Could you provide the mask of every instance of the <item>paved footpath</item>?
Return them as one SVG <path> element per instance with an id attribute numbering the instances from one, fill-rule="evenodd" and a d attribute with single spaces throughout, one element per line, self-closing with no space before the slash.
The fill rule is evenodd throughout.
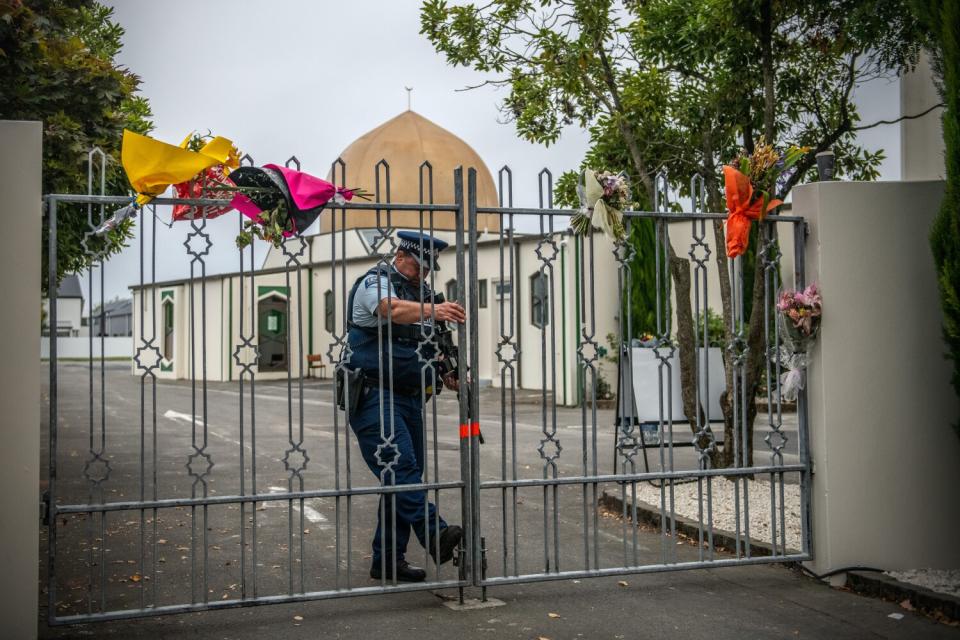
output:
<path id="1" fill-rule="evenodd" d="M 42 638 L 200 638 L 221 640 L 318 638 L 347 639 L 389 638 L 398 640 L 432 638 L 591 639 L 675 638 L 720 640 L 774 638 L 959 638 L 958 630 L 901 609 L 898 605 L 837 590 L 778 566 L 755 566 L 626 577 L 626 586 L 611 578 L 496 588 L 488 594 L 507 603 L 501 607 L 468 611 L 453 611 L 444 606 L 437 595 L 430 593 L 406 593 L 290 605 L 281 605 L 52 629 L 41 628 Z M 888 617 L 892 612 L 905 614 L 899 621 Z"/>

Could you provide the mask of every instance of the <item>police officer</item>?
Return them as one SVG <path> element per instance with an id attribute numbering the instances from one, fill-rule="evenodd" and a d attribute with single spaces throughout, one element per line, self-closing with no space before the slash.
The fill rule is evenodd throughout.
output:
<path id="1" fill-rule="evenodd" d="M 435 296 L 426 282 L 430 270 L 440 270 L 437 261 L 440 252 L 448 246 L 446 242 L 417 232 L 399 231 L 395 261 L 389 266 L 379 265 L 362 275 L 353 286 L 347 304 L 350 314 L 348 341 L 351 351 L 348 368 L 361 373 L 363 381 L 358 385 L 360 396 L 350 414 L 350 425 L 357 437 L 364 460 L 383 486 L 421 483 L 425 461 L 423 406 L 437 381 L 431 378 L 433 371 L 420 357 L 430 358 L 427 345 L 421 345 L 424 327 L 435 322 L 465 323 L 465 313 L 462 306 Z M 421 543 L 428 551 L 438 565 L 450 560 L 462 537 L 462 529 L 439 518 L 434 505 L 426 502 L 425 491 L 418 490 L 381 495 L 370 574 L 372 578 L 414 582 L 426 580 L 426 570 L 410 565 L 404 558 L 411 529 Z M 457 389 L 456 377 L 448 375 L 443 382 L 448 388 Z M 396 511 L 394 515 L 391 495 L 395 495 Z"/>

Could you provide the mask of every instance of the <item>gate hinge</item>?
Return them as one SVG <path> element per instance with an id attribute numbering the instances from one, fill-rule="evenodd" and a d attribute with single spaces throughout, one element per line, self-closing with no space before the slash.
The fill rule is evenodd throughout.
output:
<path id="1" fill-rule="evenodd" d="M 41 524 L 48 527 L 50 526 L 50 496 L 49 491 L 44 491 L 41 497 L 41 500 L 39 504 L 40 520 Z"/>

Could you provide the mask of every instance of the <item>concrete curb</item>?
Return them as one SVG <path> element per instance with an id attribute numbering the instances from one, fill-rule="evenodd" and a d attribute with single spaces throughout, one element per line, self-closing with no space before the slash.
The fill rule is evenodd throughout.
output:
<path id="1" fill-rule="evenodd" d="M 656 528 L 661 528 L 661 514 L 659 509 L 649 504 L 637 501 L 637 516 L 638 524 L 643 524 Z M 736 552 L 737 544 L 736 534 L 714 528 L 713 533 L 714 549 Z M 678 533 L 695 540 L 699 539 L 700 526 L 698 522 L 681 516 L 675 516 L 676 528 Z M 604 491 L 599 501 L 599 505 L 614 513 L 624 514 L 624 506 L 620 498 Z M 765 542 L 751 539 L 749 547 L 750 557 L 775 556 L 773 546 Z M 666 519 L 667 530 L 671 529 L 671 518 L 667 514 Z M 629 520 L 632 516 L 630 508 L 626 512 Z M 743 550 L 745 545 L 741 536 L 740 546 Z M 707 532 L 705 528 L 704 533 L 705 543 L 707 539 Z M 783 550 L 778 548 L 779 554 L 783 555 Z"/>
<path id="2" fill-rule="evenodd" d="M 916 610 L 935 617 L 938 611 L 944 617 L 954 620 L 960 620 L 960 598 L 946 594 L 935 592 L 920 586 L 902 582 L 882 573 L 851 571 L 846 574 L 846 586 L 853 591 L 860 594 L 898 602 L 908 600 Z"/>

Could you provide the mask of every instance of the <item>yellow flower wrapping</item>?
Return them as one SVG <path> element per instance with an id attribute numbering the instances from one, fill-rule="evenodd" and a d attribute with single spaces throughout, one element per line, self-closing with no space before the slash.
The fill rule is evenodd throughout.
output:
<path id="1" fill-rule="evenodd" d="M 190 136 L 178 147 L 125 129 L 122 144 L 121 161 L 130 183 L 138 194 L 137 203 L 143 205 L 162 193 L 172 184 L 184 182 L 193 178 L 203 170 L 221 164 L 228 168 L 236 168 L 239 164 L 236 149 L 231 141 L 219 136 L 212 139 L 197 153 L 184 148 Z"/>

